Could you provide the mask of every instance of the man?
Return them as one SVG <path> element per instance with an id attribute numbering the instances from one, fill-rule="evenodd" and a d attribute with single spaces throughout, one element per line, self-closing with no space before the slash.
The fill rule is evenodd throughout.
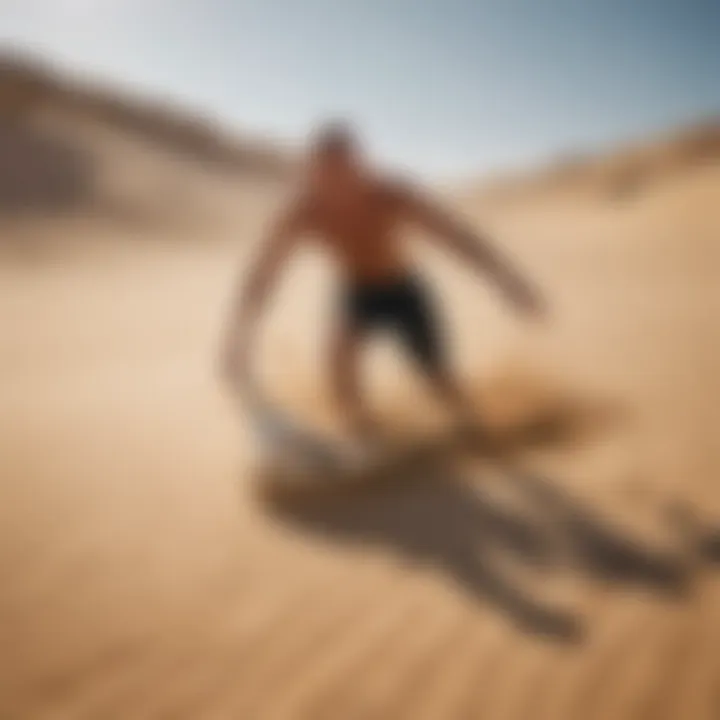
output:
<path id="1" fill-rule="evenodd" d="M 475 427 L 474 412 L 452 372 L 442 339 L 442 332 L 429 291 L 407 257 L 399 234 L 402 226 L 414 226 L 425 231 L 475 269 L 487 273 L 519 311 L 537 313 L 541 305 L 534 291 L 489 244 L 413 187 L 381 177 L 366 165 L 355 134 L 344 124 L 334 123 L 321 127 L 311 140 L 306 182 L 299 195 L 279 214 L 233 310 L 224 358 L 227 376 L 246 375 L 253 331 L 265 299 L 278 272 L 301 238 L 312 234 L 335 260 L 343 278 L 342 295 L 337 300 L 338 320 L 332 344 L 332 383 L 338 404 L 352 432 L 365 439 L 374 429 L 363 402 L 358 382 L 358 354 L 370 330 L 389 329 L 401 340 L 432 388 L 464 426 Z"/>

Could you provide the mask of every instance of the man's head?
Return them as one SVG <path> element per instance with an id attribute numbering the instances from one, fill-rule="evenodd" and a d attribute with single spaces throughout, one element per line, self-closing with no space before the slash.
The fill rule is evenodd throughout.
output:
<path id="1" fill-rule="evenodd" d="M 349 124 L 339 121 L 332 121 L 322 125 L 315 130 L 310 139 L 309 158 L 311 177 L 315 182 L 331 185 L 336 184 L 344 184 L 355 179 L 360 175 L 361 163 L 361 152 L 356 134 Z"/>

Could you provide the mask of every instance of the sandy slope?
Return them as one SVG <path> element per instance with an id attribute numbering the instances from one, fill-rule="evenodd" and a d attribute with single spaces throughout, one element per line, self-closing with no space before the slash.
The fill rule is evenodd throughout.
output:
<path id="1" fill-rule="evenodd" d="M 299 502 L 260 503 L 247 468 L 249 441 L 212 377 L 213 350 L 239 247 L 229 241 L 206 245 L 98 242 L 105 226 L 84 228 L 91 249 L 23 261 L 3 259 L 0 275 L 0 718 L 78 720 L 336 718 L 710 720 L 720 716 L 720 580 L 709 561 L 704 526 L 720 520 L 718 420 L 720 284 L 720 173 L 711 169 L 682 176 L 628 205 L 559 204 L 487 217 L 488 223 L 547 288 L 555 313 L 547 327 L 519 327 L 485 289 L 442 258 L 430 263 L 448 307 L 461 367 L 485 401 L 487 415 L 516 441 L 513 466 L 446 452 L 393 484 L 344 496 Z M 321 357 L 326 269 L 309 254 L 299 260 L 268 323 L 266 372 L 286 401 L 317 416 L 322 385 L 312 365 Z M 377 406 L 397 424 L 435 417 L 402 365 L 385 347 L 368 361 Z M 520 432 L 537 418 L 554 425 L 555 433 Z M 688 507 L 700 515 L 688 527 Z"/>

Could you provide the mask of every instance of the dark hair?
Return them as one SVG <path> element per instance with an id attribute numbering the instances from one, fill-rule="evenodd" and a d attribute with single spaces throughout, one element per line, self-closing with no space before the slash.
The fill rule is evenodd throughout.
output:
<path id="1" fill-rule="evenodd" d="M 357 139 L 354 131 L 350 124 L 344 121 L 336 120 L 324 123 L 316 128 L 312 135 L 310 145 L 312 154 L 316 156 L 345 155 L 352 153 L 357 146 Z"/>

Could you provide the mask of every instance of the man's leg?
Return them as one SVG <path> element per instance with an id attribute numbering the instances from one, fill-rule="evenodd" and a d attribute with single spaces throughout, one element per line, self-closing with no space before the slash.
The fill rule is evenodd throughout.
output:
<path id="1" fill-rule="evenodd" d="M 470 399 L 461 386 L 450 365 L 442 338 L 443 331 L 430 298 L 421 285 L 412 285 L 408 289 L 398 313 L 399 330 L 412 355 L 429 383 L 431 389 L 441 401 L 453 414 L 462 427 L 479 428 L 479 419 Z"/>
<path id="2" fill-rule="evenodd" d="M 359 381 L 359 370 L 360 352 L 362 340 L 361 333 L 348 322 L 342 321 L 336 329 L 332 342 L 331 361 L 332 365 L 331 376 L 334 396 L 344 421 L 354 435 L 364 438 L 370 436 L 376 428 L 367 411 L 362 396 Z"/>

